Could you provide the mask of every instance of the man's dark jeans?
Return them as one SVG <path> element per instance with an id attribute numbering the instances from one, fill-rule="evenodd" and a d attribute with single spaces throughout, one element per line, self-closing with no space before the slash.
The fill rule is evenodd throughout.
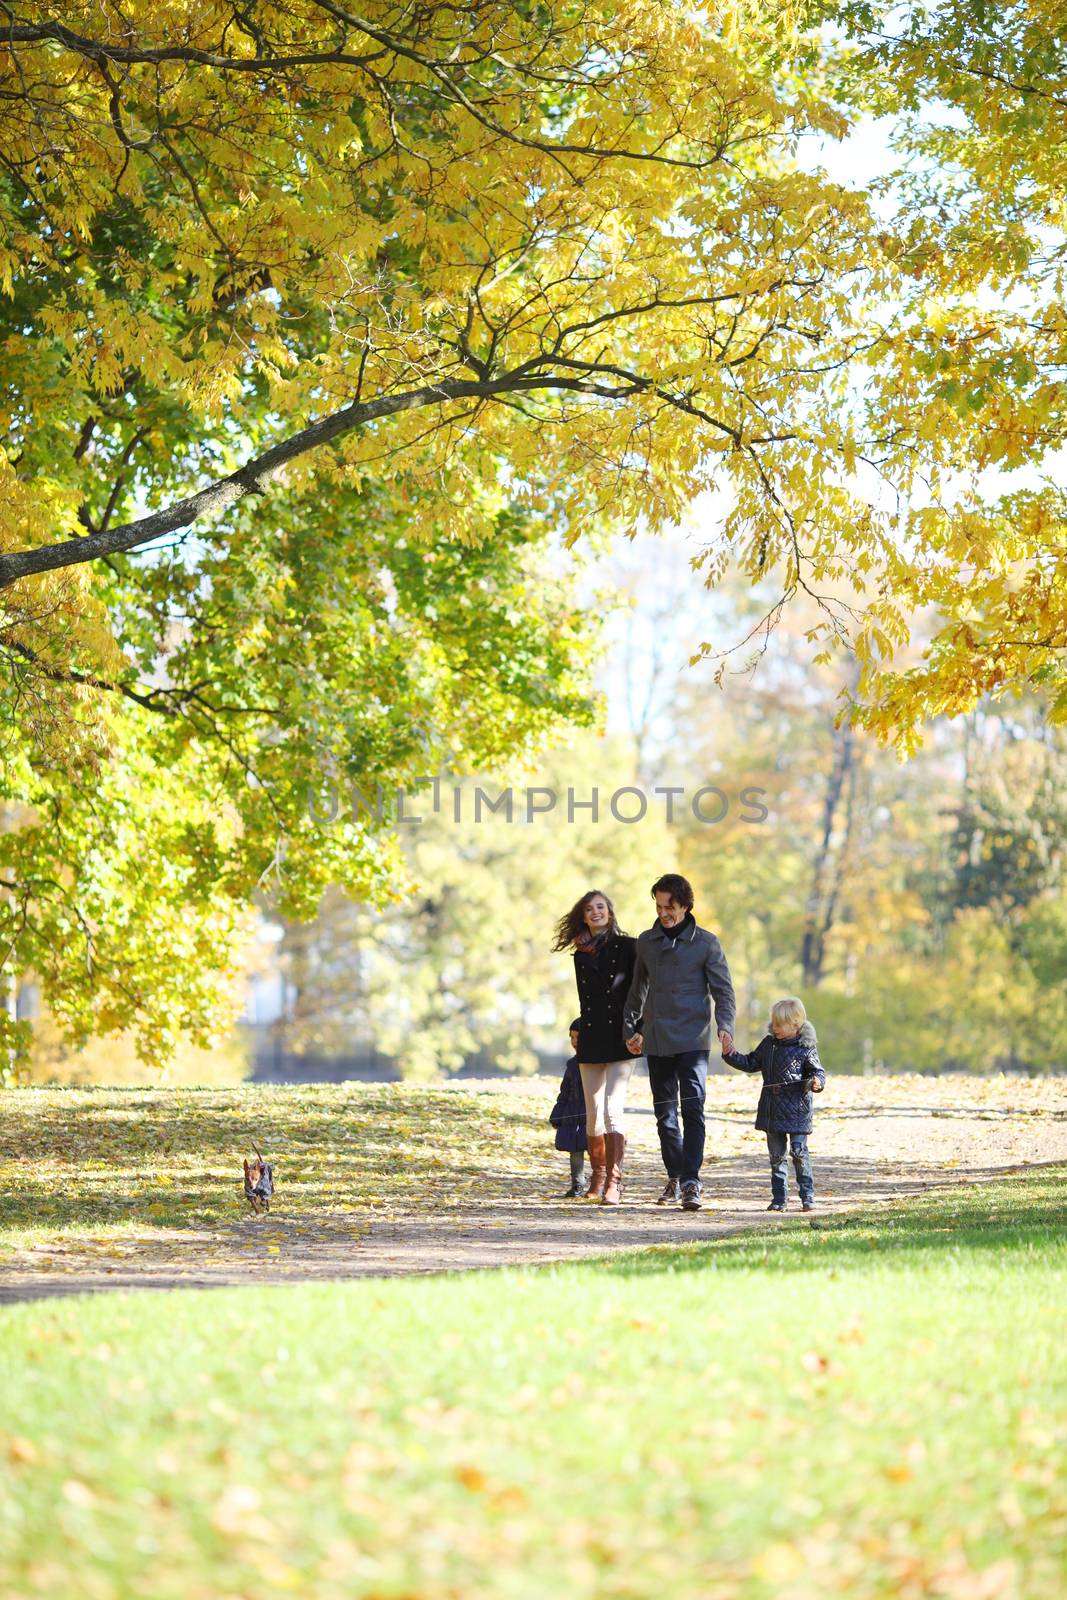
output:
<path id="1" fill-rule="evenodd" d="M 777 1132 L 768 1132 L 766 1136 L 771 1169 L 772 1199 L 775 1204 L 784 1205 L 787 1197 L 787 1162 L 786 1157 L 787 1141 L 791 1149 L 801 1202 L 811 1204 L 814 1199 L 813 1175 L 806 1134 Z"/>
<path id="2" fill-rule="evenodd" d="M 705 1138 L 704 1110 L 709 1056 L 707 1051 L 696 1050 L 667 1055 L 650 1055 L 646 1058 L 663 1162 L 668 1176 L 684 1183 L 698 1180 L 704 1156 Z"/>

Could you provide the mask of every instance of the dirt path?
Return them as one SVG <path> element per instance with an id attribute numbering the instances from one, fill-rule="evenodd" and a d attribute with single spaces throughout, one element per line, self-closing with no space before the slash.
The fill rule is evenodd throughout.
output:
<path id="1" fill-rule="evenodd" d="M 704 1210 L 693 1215 L 653 1204 L 663 1180 L 653 1116 L 639 1101 L 631 1110 L 624 1204 L 617 1210 L 560 1198 L 566 1183 L 566 1159 L 545 1146 L 533 1179 L 523 1176 L 503 1198 L 500 1172 L 479 1196 L 477 1183 L 449 1209 L 409 1201 L 317 1216 L 286 1216 L 283 1188 L 275 1210 L 264 1220 L 248 1216 L 209 1230 L 168 1228 L 90 1237 L 67 1232 L 17 1250 L 0 1261 L 0 1302 L 94 1291 L 228 1286 L 397 1275 L 555 1262 L 659 1244 L 706 1239 L 767 1223 L 768 1178 L 764 1140 L 751 1129 L 751 1106 L 732 1097 L 711 1096 Z M 998 1093 L 980 1080 L 962 1088 L 915 1080 L 855 1079 L 836 1083 L 834 1101 L 820 1111 L 812 1144 L 820 1215 L 880 1205 L 890 1199 L 957 1182 L 980 1182 L 1032 1164 L 1067 1161 L 1067 1080 L 1045 1080 L 1047 1093 L 1019 1084 Z M 467 1090 L 551 1103 L 555 1084 L 482 1083 Z M 800 1215 L 791 1185 L 791 1216 Z"/>

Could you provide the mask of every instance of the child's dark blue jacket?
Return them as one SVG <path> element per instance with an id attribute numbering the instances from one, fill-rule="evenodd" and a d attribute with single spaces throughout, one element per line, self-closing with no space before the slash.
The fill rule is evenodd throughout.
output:
<path id="1" fill-rule="evenodd" d="M 587 1146 L 587 1128 L 585 1102 L 577 1054 L 567 1061 L 561 1083 L 558 1098 L 548 1120 L 556 1129 L 555 1147 L 560 1150 L 573 1151 L 585 1150 Z"/>
<path id="2" fill-rule="evenodd" d="M 825 1072 L 818 1057 L 816 1033 L 810 1022 L 805 1022 L 796 1039 L 780 1040 L 768 1033 L 751 1053 L 733 1051 L 724 1058 L 729 1065 L 747 1072 L 761 1071 L 764 1081 L 754 1126 L 760 1131 L 810 1134 L 813 1125 L 812 1080 L 825 1085 Z"/>

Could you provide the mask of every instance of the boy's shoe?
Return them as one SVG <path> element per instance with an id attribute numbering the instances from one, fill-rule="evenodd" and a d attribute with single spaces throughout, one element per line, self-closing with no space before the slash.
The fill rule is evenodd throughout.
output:
<path id="1" fill-rule="evenodd" d="M 702 1208 L 701 1193 L 701 1186 L 699 1181 L 689 1181 L 681 1185 L 681 1208 L 688 1211 L 698 1211 Z"/>
<path id="2" fill-rule="evenodd" d="M 670 1204 L 677 1203 L 680 1197 L 680 1184 L 678 1178 L 669 1178 L 661 1194 L 656 1200 L 656 1204 L 660 1206 Z"/>
<path id="3" fill-rule="evenodd" d="M 767 1207 L 768 1212 L 782 1212 L 786 1209 L 785 1204 L 773 1201 Z M 809 1209 L 807 1206 L 805 1209 Z"/>
<path id="4" fill-rule="evenodd" d="M 562 1198 L 585 1198 L 586 1190 L 584 1180 L 574 1180 Z"/>
<path id="5" fill-rule="evenodd" d="M 802 1208 L 804 1212 L 809 1212 L 816 1209 L 814 1201 L 809 1202 L 804 1202 Z"/>

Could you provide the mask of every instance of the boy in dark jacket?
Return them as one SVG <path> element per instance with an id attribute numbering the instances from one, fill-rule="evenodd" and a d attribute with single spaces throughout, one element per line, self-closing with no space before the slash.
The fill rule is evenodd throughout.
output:
<path id="1" fill-rule="evenodd" d="M 804 1212 L 814 1210 L 814 1184 L 807 1138 L 813 1127 L 812 1093 L 823 1092 L 826 1074 L 819 1060 L 815 1030 L 806 1017 L 802 1001 L 791 996 L 772 1005 L 768 1032 L 753 1052 L 726 1051 L 723 1058 L 733 1067 L 749 1072 L 760 1071 L 764 1079 L 754 1127 L 766 1133 L 771 1170 L 772 1198 L 768 1211 L 781 1212 L 786 1209 L 787 1182 L 786 1149 L 789 1143 Z"/>
<path id="2" fill-rule="evenodd" d="M 572 1055 L 566 1064 L 557 1099 L 549 1118 L 550 1123 L 556 1128 L 555 1148 L 570 1152 L 571 1184 L 564 1197 L 569 1198 L 585 1197 L 586 1189 L 584 1167 L 587 1138 L 586 1106 L 577 1053 L 580 1019 L 574 1019 L 570 1027 L 570 1040 Z"/>

